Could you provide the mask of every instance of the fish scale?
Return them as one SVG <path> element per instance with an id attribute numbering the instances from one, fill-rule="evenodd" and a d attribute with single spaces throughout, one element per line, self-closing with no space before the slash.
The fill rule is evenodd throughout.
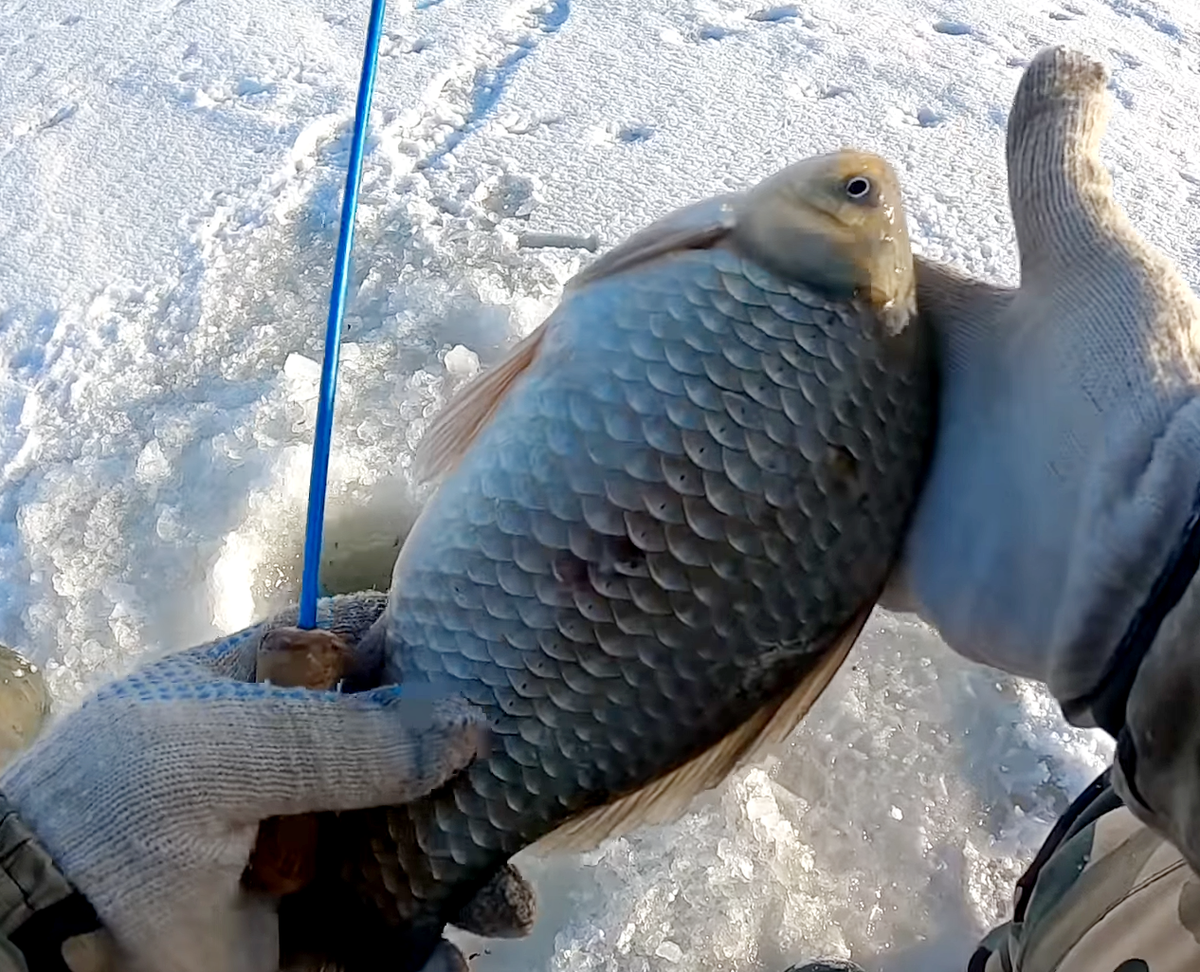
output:
<path id="1" fill-rule="evenodd" d="M 893 561 L 926 462 L 933 424 L 932 361 L 927 338 L 917 325 L 888 335 L 872 310 L 784 280 L 735 252 L 718 248 L 679 253 L 567 294 L 540 354 L 422 514 L 397 563 L 388 609 L 387 679 L 461 695 L 486 710 L 494 729 L 493 750 L 431 796 L 406 806 L 339 815 L 344 879 L 387 925 L 407 930 L 412 950 L 395 967 L 418 968 L 447 921 L 508 858 L 581 812 L 637 789 L 721 740 L 763 706 L 800 681 L 864 604 L 873 603 Z"/>

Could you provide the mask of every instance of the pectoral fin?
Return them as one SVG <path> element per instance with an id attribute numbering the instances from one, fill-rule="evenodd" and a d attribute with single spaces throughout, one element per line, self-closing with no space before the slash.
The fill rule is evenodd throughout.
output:
<path id="1" fill-rule="evenodd" d="M 476 378 L 454 397 L 433 422 L 419 444 L 414 461 L 414 476 L 419 481 L 427 481 L 452 471 L 499 407 L 505 396 L 535 360 L 552 316 L 513 348 L 505 359 Z M 673 252 L 711 247 L 727 235 L 733 226 L 732 195 L 704 200 L 682 208 L 653 223 L 603 255 L 569 281 L 566 290 L 577 290 L 589 284 L 636 267 Z"/>
<path id="2" fill-rule="evenodd" d="M 634 268 L 673 252 L 691 249 L 705 249 L 714 245 L 726 236 L 734 226 L 733 195 L 723 195 L 700 201 L 677 210 L 658 220 L 608 251 L 581 271 L 567 283 L 568 290 L 577 289 L 599 280 Z"/>
<path id="3" fill-rule="evenodd" d="M 453 471 L 482 429 L 487 425 L 510 390 L 536 359 L 551 317 L 511 349 L 504 359 L 475 378 L 455 395 L 437 416 L 420 441 L 414 457 L 414 476 L 418 482 L 424 482 Z"/>

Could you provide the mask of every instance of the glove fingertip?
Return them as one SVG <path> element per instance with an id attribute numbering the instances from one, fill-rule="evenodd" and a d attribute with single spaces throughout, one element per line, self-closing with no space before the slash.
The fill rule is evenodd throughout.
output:
<path id="1" fill-rule="evenodd" d="M 491 729 L 482 711 L 459 699 L 433 701 L 421 699 L 402 698 L 387 707 L 389 716 L 397 728 L 394 739 L 404 741 L 397 753 L 408 770 L 399 778 L 406 779 L 414 792 L 404 800 L 415 798 L 437 787 L 490 751 Z"/>
<path id="2" fill-rule="evenodd" d="M 487 718 L 482 708 L 440 687 L 431 685 L 394 685 L 372 690 L 350 698 L 365 700 L 391 710 L 406 727 L 416 730 L 438 729 L 471 731 L 475 727 L 487 725 Z"/>
<path id="3" fill-rule="evenodd" d="M 1032 60 L 1026 72 L 1021 88 L 1032 96 L 1044 98 L 1079 96 L 1102 92 L 1108 81 L 1108 70 L 1104 64 L 1085 53 L 1062 46 L 1053 46 L 1041 50 Z"/>

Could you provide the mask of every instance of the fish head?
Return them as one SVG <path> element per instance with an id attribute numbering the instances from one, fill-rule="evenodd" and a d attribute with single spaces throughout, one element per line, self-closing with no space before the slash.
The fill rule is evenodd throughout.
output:
<path id="1" fill-rule="evenodd" d="M 805 159 L 791 165 L 754 186 L 738 199 L 730 244 L 785 280 L 796 281 L 837 298 L 865 300 L 893 334 L 904 328 L 915 311 L 915 281 L 913 263 L 898 180 L 890 164 L 875 154 L 850 149 Z"/>

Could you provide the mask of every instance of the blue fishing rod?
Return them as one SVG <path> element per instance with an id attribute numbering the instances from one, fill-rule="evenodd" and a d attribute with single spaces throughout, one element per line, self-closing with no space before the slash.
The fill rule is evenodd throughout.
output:
<path id="1" fill-rule="evenodd" d="M 306 526 L 302 583 L 298 624 L 303 629 L 316 628 L 319 590 L 319 572 L 335 399 L 342 327 L 347 295 L 350 258 L 362 171 L 366 132 L 373 94 L 386 0 L 372 0 L 344 194 L 326 334 L 315 431 Z"/>

